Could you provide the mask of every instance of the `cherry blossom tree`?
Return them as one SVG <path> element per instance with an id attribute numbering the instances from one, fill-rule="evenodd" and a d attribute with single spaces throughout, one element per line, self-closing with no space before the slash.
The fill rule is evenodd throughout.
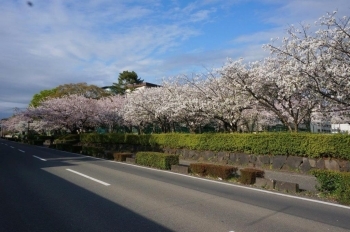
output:
<path id="1" fill-rule="evenodd" d="M 210 119 L 208 117 L 205 113 L 206 100 L 203 96 L 199 89 L 194 86 L 188 82 L 187 77 L 183 76 L 177 76 L 164 81 L 163 85 L 170 95 L 169 99 L 171 99 L 168 109 L 170 113 L 169 117 L 170 117 L 172 122 L 181 125 L 185 125 L 190 131 L 192 134 L 196 131 L 201 131 L 201 128 L 210 123 Z"/>
<path id="2" fill-rule="evenodd" d="M 99 99 L 96 103 L 97 104 L 96 108 L 95 121 L 95 125 L 107 127 L 110 131 L 112 131 L 114 127 L 123 125 L 123 110 L 125 102 L 125 96 L 115 95 L 113 96 L 107 97 Z"/>
<path id="3" fill-rule="evenodd" d="M 303 81 L 303 76 L 297 76 L 284 68 L 289 66 L 289 60 L 281 59 L 278 57 L 270 57 L 261 62 L 256 62 L 248 64 L 244 64 L 242 60 L 234 61 L 230 61 L 223 67 L 222 72 L 223 77 L 235 83 L 235 86 L 248 94 L 256 100 L 262 106 L 267 110 L 273 112 L 284 125 L 288 127 L 290 131 L 297 131 L 300 124 L 306 120 L 309 119 L 313 109 L 318 106 L 319 102 L 309 89 L 307 84 Z"/>
<path id="4" fill-rule="evenodd" d="M 329 101 L 328 106 L 333 109 L 336 107 L 342 110 L 349 109 L 350 105 L 350 32 L 349 17 L 345 17 L 338 19 L 336 17 L 337 11 L 322 16 L 315 24 L 321 28 L 314 33 L 310 32 L 310 27 L 304 25 L 299 29 L 292 26 L 289 28 L 287 36 L 282 41 L 282 46 L 277 46 L 270 44 L 264 47 L 269 49 L 272 55 L 280 57 L 290 60 L 290 64 L 285 69 L 293 75 L 303 77 L 303 83 L 307 84 L 311 90 L 315 92 Z"/>
<path id="5" fill-rule="evenodd" d="M 124 116 L 124 120 L 131 125 L 137 126 L 141 129 L 149 125 L 153 124 L 157 125 L 161 128 L 162 132 L 170 132 L 170 119 L 169 117 L 170 113 L 169 109 L 172 100 L 171 97 L 165 89 L 161 87 L 157 87 L 155 88 L 150 88 L 137 90 L 127 94 L 126 101 L 123 114 Z"/>
<path id="6" fill-rule="evenodd" d="M 51 98 L 41 103 L 39 107 L 35 108 L 31 107 L 28 110 L 28 114 L 33 118 L 37 118 L 42 120 L 46 122 L 47 127 L 51 129 L 67 129 L 74 133 L 78 131 L 94 127 L 96 125 L 94 120 L 97 110 L 96 99 L 87 98 L 83 96 L 79 95 L 68 95 L 60 98 Z"/>
<path id="7" fill-rule="evenodd" d="M 184 76 L 180 77 L 181 82 L 185 83 L 191 87 L 190 91 L 186 91 L 187 95 L 190 93 L 197 95 L 186 98 L 191 100 L 188 102 L 184 101 L 183 103 L 188 103 L 193 102 L 193 99 L 198 100 L 200 104 L 193 105 L 187 105 L 186 108 L 188 108 L 198 115 L 200 115 L 205 118 L 207 122 L 211 121 L 218 125 L 221 125 L 224 131 L 237 131 L 241 120 L 242 112 L 250 107 L 251 102 L 250 101 L 251 97 L 246 93 L 235 87 L 234 83 L 220 76 L 220 70 L 213 70 L 203 74 L 198 74 L 191 77 Z"/>

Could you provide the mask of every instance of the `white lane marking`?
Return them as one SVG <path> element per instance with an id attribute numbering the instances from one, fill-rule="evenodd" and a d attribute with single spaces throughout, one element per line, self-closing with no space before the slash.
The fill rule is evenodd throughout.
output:
<path id="1" fill-rule="evenodd" d="M 37 156 L 34 155 L 32 156 L 38 159 L 43 161 L 47 161 L 47 160 Z"/>
<path id="2" fill-rule="evenodd" d="M 76 174 L 82 176 L 86 178 L 94 181 L 106 186 L 107 186 L 111 185 L 107 183 L 94 178 L 89 176 L 76 171 L 70 169 L 66 169 L 66 170 Z"/>
<path id="3" fill-rule="evenodd" d="M 84 159 L 87 157 L 63 157 L 61 158 L 51 158 L 47 159 L 50 161 L 55 160 L 65 160 L 80 159 Z"/>
<path id="4" fill-rule="evenodd" d="M 25 153 L 25 151 L 18 149 L 19 151 Z"/>
<path id="5" fill-rule="evenodd" d="M 15 147 L 11 146 L 9 147 L 13 148 Z"/>

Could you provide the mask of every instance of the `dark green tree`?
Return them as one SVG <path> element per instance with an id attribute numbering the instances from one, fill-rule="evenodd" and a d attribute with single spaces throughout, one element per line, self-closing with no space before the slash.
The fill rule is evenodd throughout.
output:
<path id="1" fill-rule="evenodd" d="M 33 96 L 32 100 L 31 100 L 29 105 L 34 107 L 38 107 L 40 104 L 40 102 L 46 99 L 55 95 L 57 89 L 55 88 L 47 90 L 43 90 Z"/>
<path id="2" fill-rule="evenodd" d="M 113 87 L 114 91 L 118 94 L 125 94 L 125 91 L 128 89 L 133 89 L 132 86 L 134 84 L 139 84 L 143 82 L 144 80 L 139 78 L 135 71 L 130 71 L 132 72 L 126 71 L 121 72 L 123 73 L 119 73 L 118 82 L 119 83 L 113 83 Z"/>
<path id="3" fill-rule="evenodd" d="M 95 85 L 88 85 L 85 83 L 78 83 L 74 84 L 70 83 L 72 84 L 67 84 L 61 85 L 55 88 L 47 90 L 43 90 L 38 93 L 34 95 L 30 103 L 30 106 L 37 107 L 40 105 L 40 102 L 48 98 L 59 98 L 63 96 L 75 94 L 82 95 L 88 98 L 93 98 L 98 99 L 109 95 L 111 94 L 107 92 L 101 88 Z"/>
<path id="4" fill-rule="evenodd" d="M 87 85 L 87 83 L 74 83 L 76 84 L 70 83 L 72 84 L 66 84 L 56 87 L 56 91 L 53 97 L 60 97 L 73 94 L 82 95 L 87 98 L 91 98 L 98 99 L 109 95 L 111 94 L 107 92 L 103 89 L 95 85 Z"/>

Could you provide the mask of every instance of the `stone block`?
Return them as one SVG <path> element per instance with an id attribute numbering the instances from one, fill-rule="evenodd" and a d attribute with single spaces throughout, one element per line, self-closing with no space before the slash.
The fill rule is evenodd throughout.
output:
<path id="1" fill-rule="evenodd" d="M 311 166 L 308 158 L 303 158 L 302 161 L 301 165 L 299 167 L 299 171 L 302 173 L 308 173 L 312 168 L 312 166 Z"/>
<path id="2" fill-rule="evenodd" d="M 113 155 L 114 160 L 117 161 L 123 162 L 126 161 L 126 158 L 133 158 L 133 153 L 128 153 L 114 152 Z"/>
<path id="3" fill-rule="evenodd" d="M 307 159 L 309 160 L 309 163 L 312 168 L 316 168 L 316 161 L 317 163 L 316 159 L 311 158 Z"/>
<path id="4" fill-rule="evenodd" d="M 256 163 L 255 161 L 256 166 L 261 167 L 269 166 L 271 161 L 270 158 L 270 156 L 266 155 L 260 155 L 256 157 Z"/>
<path id="5" fill-rule="evenodd" d="M 256 177 L 255 186 L 260 187 L 267 189 L 274 189 L 275 187 L 275 180 L 269 179 L 264 178 Z"/>
<path id="6" fill-rule="evenodd" d="M 274 169 L 278 169 L 278 170 L 282 168 L 285 163 L 287 159 L 287 156 L 274 156 L 272 159 L 272 168 Z"/>
<path id="7" fill-rule="evenodd" d="M 237 163 L 240 165 L 248 165 L 250 159 L 249 155 L 245 154 L 236 154 L 237 159 Z"/>
<path id="8" fill-rule="evenodd" d="M 283 164 L 283 169 L 290 170 L 298 170 L 299 167 L 303 161 L 303 158 L 302 157 L 292 156 L 288 156 L 286 160 L 284 166 Z"/>
<path id="9" fill-rule="evenodd" d="M 254 155 L 249 155 L 249 163 L 250 163 L 254 164 L 254 167 L 257 161 L 257 157 Z"/>
<path id="10" fill-rule="evenodd" d="M 220 162 L 227 161 L 230 155 L 228 154 L 230 153 L 224 152 L 218 152 L 217 155 L 217 161 Z"/>
<path id="11" fill-rule="evenodd" d="M 276 180 L 275 187 L 276 190 L 283 191 L 290 193 L 294 193 L 299 192 L 299 184 L 295 183 L 280 181 Z"/>
<path id="12" fill-rule="evenodd" d="M 197 151 L 191 150 L 189 150 L 188 153 L 188 158 L 195 160 L 196 160 L 200 157 Z"/>
<path id="13" fill-rule="evenodd" d="M 205 151 L 201 153 L 201 157 L 202 157 L 204 161 L 208 161 L 213 160 L 214 156 L 215 158 L 215 153 L 211 151 Z"/>
<path id="14" fill-rule="evenodd" d="M 229 156 L 229 161 L 235 163 L 237 162 L 237 157 L 235 153 L 230 153 Z"/>
<path id="15" fill-rule="evenodd" d="M 316 163 L 316 168 L 319 169 L 325 169 L 325 163 L 324 159 L 321 158 L 317 160 Z"/>
<path id="16" fill-rule="evenodd" d="M 171 165 L 171 171 L 178 173 L 184 174 L 188 174 L 189 172 L 189 167 L 184 165 Z"/>
<path id="17" fill-rule="evenodd" d="M 184 153 L 182 149 L 176 149 L 175 154 L 181 156 L 185 158 L 183 153 Z"/>
<path id="18" fill-rule="evenodd" d="M 52 145 L 52 143 L 50 139 L 47 139 L 49 140 L 45 140 L 43 143 L 43 146 L 50 147 L 48 146 Z"/>
<path id="19" fill-rule="evenodd" d="M 332 159 L 328 159 L 324 161 L 325 165 L 325 167 L 327 170 L 340 171 L 340 167 L 339 163 L 335 160 Z"/>
<path id="20" fill-rule="evenodd" d="M 182 155 L 184 159 L 189 159 L 190 157 L 190 150 L 186 149 L 183 149 L 182 151 Z"/>
<path id="21" fill-rule="evenodd" d="M 340 161 L 339 163 L 340 167 L 340 171 L 343 172 L 350 172 L 350 161 Z"/>
<path id="22" fill-rule="evenodd" d="M 135 163 L 135 158 L 126 158 L 126 162 L 125 160 L 126 163 L 135 164 L 136 162 Z"/>

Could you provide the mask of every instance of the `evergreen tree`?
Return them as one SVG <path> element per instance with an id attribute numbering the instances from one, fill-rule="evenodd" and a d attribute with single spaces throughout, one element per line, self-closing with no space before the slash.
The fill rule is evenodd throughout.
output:
<path id="1" fill-rule="evenodd" d="M 115 92 L 119 94 L 124 94 L 127 88 L 128 89 L 132 89 L 132 87 L 130 87 L 130 85 L 143 83 L 142 82 L 145 80 L 139 78 L 135 71 L 130 71 L 132 72 L 126 71 L 121 72 L 123 73 L 119 73 L 118 82 L 119 83 L 113 83 L 113 87 Z"/>

